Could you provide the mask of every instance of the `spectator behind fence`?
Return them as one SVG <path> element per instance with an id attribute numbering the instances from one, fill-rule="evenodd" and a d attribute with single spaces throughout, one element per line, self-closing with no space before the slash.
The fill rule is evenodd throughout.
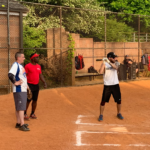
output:
<path id="1" fill-rule="evenodd" d="M 129 55 L 126 55 L 124 61 L 124 65 L 127 65 L 127 71 L 129 68 L 129 66 L 130 68 L 133 62 L 129 57 Z"/>
<path id="2" fill-rule="evenodd" d="M 130 59 L 129 55 L 126 55 L 124 61 L 124 65 L 128 66 L 127 67 L 127 71 L 129 71 L 129 69 L 134 61 Z M 138 71 L 138 65 L 136 63 L 136 74 Z"/>

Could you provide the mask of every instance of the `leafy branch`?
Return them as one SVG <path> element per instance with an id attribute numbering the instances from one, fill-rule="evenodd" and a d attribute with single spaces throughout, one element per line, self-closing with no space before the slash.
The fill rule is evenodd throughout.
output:
<path id="1" fill-rule="evenodd" d="M 72 68 L 72 60 L 74 57 L 75 46 L 75 42 L 71 34 L 68 35 L 68 41 L 69 39 L 70 43 L 68 47 L 69 49 L 68 50 L 67 63 L 67 71 L 71 76 L 72 72 L 71 70 Z"/>

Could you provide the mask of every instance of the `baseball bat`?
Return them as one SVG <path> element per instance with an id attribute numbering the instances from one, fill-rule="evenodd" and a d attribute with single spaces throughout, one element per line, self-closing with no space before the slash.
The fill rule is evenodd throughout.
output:
<path id="1" fill-rule="evenodd" d="M 96 59 L 96 61 L 103 61 L 103 59 Z"/>

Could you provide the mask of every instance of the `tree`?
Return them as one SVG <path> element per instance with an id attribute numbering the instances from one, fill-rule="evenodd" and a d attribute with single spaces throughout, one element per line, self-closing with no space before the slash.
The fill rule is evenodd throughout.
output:
<path id="1" fill-rule="evenodd" d="M 78 33 L 83 32 L 88 33 L 91 31 L 100 33 L 101 32 L 101 28 L 98 26 L 99 22 L 101 22 L 100 18 L 103 14 L 102 12 L 98 12 L 104 8 L 99 7 L 99 4 L 94 0 L 61 0 L 63 1 L 55 1 L 56 5 L 57 4 L 60 4 L 64 6 L 69 6 L 73 8 L 73 9 L 66 9 L 68 8 L 62 10 L 62 24 L 65 29 L 71 32 L 75 32 Z M 25 25 L 28 25 L 32 27 L 36 27 L 45 30 L 49 28 L 60 27 L 60 12 L 59 8 L 47 6 L 32 5 L 24 4 L 28 7 L 29 11 L 28 15 L 24 19 Z M 33 0 L 33 2 L 41 2 L 45 3 L 46 2 L 49 4 L 53 4 L 54 2 L 54 1 L 46 0 Z M 98 11 L 87 11 L 75 9 L 77 6 L 77 8 L 86 9 L 93 9 Z"/>
<path id="2" fill-rule="evenodd" d="M 97 0 L 100 2 L 107 2 L 105 6 L 106 7 L 111 11 L 116 12 L 122 12 L 128 14 L 146 15 L 150 16 L 150 0 Z M 137 17 L 129 15 L 126 15 L 124 18 L 123 15 L 120 15 L 122 19 L 122 20 L 119 21 L 125 21 L 128 25 L 136 28 L 137 29 L 136 25 L 138 21 L 138 15 Z M 150 17 L 142 17 L 141 15 L 141 32 L 150 32 L 149 28 L 150 26 Z"/>
<path id="3" fill-rule="evenodd" d="M 45 42 L 46 44 L 46 33 L 42 30 L 34 27 L 30 27 L 26 25 L 25 25 L 23 29 L 23 37 L 24 41 L 23 45 L 24 43 L 24 48 L 28 48 L 29 49 L 25 49 L 24 52 L 26 57 L 25 64 L 27 64 L 28 63 L 30 59 L 30 55 L 35 52 L 37 51 L 33 48 L 38 48 L 42 47 Z M 46 51 L 42 51 L 41 49 L 40 54 L 45 54 Z"/>
<path id="4" fill-rule="evenodd" d="M 128 26 L 124 23 L 120 22 L 117 22 L 116 18 L 115 20 L 107 19 L 106 24 L 107 24 L 106 27 L 106 38 L 107 42 L 126 42 L 131 41 L 132 35 L 132 34 L 134 31 L 134 29 Z M 97 35 L 98 38 L 102 41 L 104 41 L 105 33 L 104 34 L 105 29 L 104 31 L 104 27 L 103 25 L 102 32 L 103 30 L 102 34 Z"/>
<path id="5" fill-rule="evenodd" d="M 106 7 L 110 9 L 111 11 L 116 12 L 123 12 L 129 14 L 147 15 L 150 15 L 150 0 L 97 0 L 100 2 L 107 2 Z"/>
<path id="6" fill-rule="evenodd" d="M 134 31 L 135 30 L 131 27 L 130 27 L 124 23 L 123 22 L 119 22 L 115 19 L 107 19 L 106 22 L 106 41 L 109 42 L 128 42 L 132 41 L 133 36 L 132 35 L 132 34 Z M 91 33 L 88 35 L 89 34 L 82 36 L 85 37 L 90 37 L 94 39 L 94 41 L 99 41 L 104 42 L 105 40 L 105 32 L 104 17 L 102 17 L 103 23 L 99 24 L 100 27 L 101 25 L 102 31 L 99 35 L 99 33 Z"/>

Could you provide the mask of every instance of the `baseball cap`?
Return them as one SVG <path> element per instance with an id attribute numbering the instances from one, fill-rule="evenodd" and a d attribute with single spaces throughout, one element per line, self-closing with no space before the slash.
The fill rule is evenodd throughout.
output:
<path id="1" fill-rule="evenodd" d="M 114 52 L 110 52 L 107 54 L 107 58 L 110 58 L 108 57 L 113 58 L 117 57 L 117 54 L 116 56 Z"/>
<path id="2" fill-rule="evenodd" d="M 129 55 L 125 55 L 125 57 L 129 57 Z"/>
<path id="3" fill-rule="evenodd" d="M 30 55 L 30 60 L 34 58 L 34 57 L 38 57 L 40 54 L 35 53 Z"/>

